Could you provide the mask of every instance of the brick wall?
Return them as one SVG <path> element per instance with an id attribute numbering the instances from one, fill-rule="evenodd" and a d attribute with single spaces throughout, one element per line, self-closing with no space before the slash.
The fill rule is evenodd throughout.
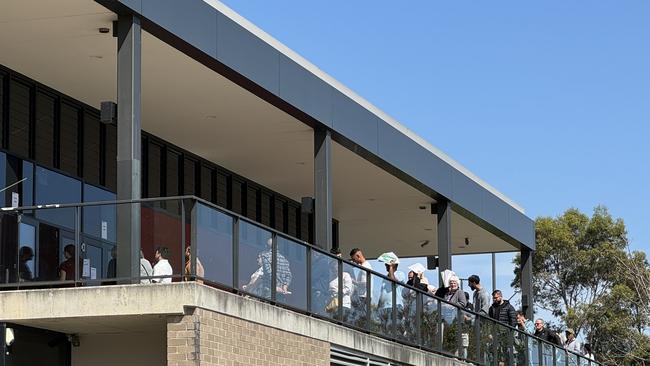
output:
<path id="1" fill-rule="evenodd" d="M 228 316 L 201 309 L 194 309 L 191 315 L 169 317 L 167 325 L 167 357 L 169 366 L 222 365 L 228 366 L 249 365 L 287 365 L 324 366 L 329 365 L 329 357 L 330 347 L 329 343 L 298 335 Z"/>

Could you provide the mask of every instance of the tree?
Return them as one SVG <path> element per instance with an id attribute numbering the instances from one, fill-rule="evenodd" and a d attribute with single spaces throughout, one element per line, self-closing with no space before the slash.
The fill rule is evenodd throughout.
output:
<path id="1" fill-rule="evenodd" d="M 627 233 L 623 220 L 613 218 L 605 207 L 600 206 L 595 208 L 591 218 L 576 209 L 570 209 L 557 218 L 541 217 L 536 219 L 536 251 L 533 257 L 533 287 L 535 295 L 535 305 L 552 313 L 564 328 L 573 328 L 577 334 L 583 334 L 601 360 L 611 364 L 642 365 L 650 352 L 650 338 L 648 334 L 650 319 L 647 294 L 650 284 L 634 280 L 650 273 L 644 253 L 628 253 L 627 248 Z M 514 287 L 519 285 L 519 272 L 515 271 Z M 643 277 L 642 281 L 647 281 L 650 277 Z M 514 262 L 519 265 L 519 256 Z"/>

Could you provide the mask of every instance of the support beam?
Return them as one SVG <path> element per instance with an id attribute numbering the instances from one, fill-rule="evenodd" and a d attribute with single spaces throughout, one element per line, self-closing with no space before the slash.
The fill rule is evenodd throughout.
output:
<path id="1" fill-rule="evenodd" d="M 333 241 L 332 226 L 333 209 L 331 160 L 332 148 L 332 142 L 330 130 L 316 128 L 314 131 L 314 196 L 315 200 L 314 221 L 314 237 L 316 245 L 328 251 L 332 248 Z"/>
<path id="2" fill-rule="evenodd" d="M 533 252 L 527 248 L 523 248 L 520 253 L 520 285 L 522 292 L 522 308 L 528 319 L 533 319 L 534 313 L 534 298 L 532 280 L 533 272 L 532 268 L 533 264 Z"/>
<path id="3" fill-rule="evenodd" d="M 117 200 L 141 199 L 141 43 L 141 28 L 140 19 L 132 15 L 120 15 L 117 24 L 118 49 L 117 54 L 117 101 L 118 105 L 117 122 Z M 118 231 L 117 258 L 117 277 L 137 278 L 139 274 L 140 252 L 140 207 L 136 204 L 131 205 L 120 205 L 117 210 Z"/>
<path id="4" fill-rule="evenodd" d="M 451 204 L 445 200 L 440 200 L 435 204 L 437 219 L 437 234 L 439 265 L 439 273 L 447 269 L 452 269 L 451 252 L 452 248 L 451 239 L 451 214 L 452 216 Z M 438 278 L 440 282 L 439 286 L 443 287 L 442 279 Z"/>

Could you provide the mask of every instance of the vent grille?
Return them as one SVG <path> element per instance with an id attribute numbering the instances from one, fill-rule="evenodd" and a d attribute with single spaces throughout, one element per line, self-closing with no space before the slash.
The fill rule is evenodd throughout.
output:
<path id="1" fill-rule="evenodd" d="M 333 366 L 400 366 L 400 364 L 390 362 L 356 352 L 333 347 L 332 346 L 330 354 L 330 365 Z"/>

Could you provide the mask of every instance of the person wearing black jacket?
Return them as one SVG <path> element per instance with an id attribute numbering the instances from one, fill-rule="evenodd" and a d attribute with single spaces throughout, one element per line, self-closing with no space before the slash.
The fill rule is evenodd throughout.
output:
<path id="1" fill-rule="evenodd" d="M 489 315 L 491 318 L 514 327 L 516 326 L 516 312 L 514 308 L 508 301 L 503 299 L 502 294 L 500 290 L 496 290 L 492 292 L 493 302 L 489 309 Z"/>
<path id="2" fill-rule="evenodd" d="M 544 321 L 541 319 L 536 319 L 534 324 L 535 330 L 534 336 L 560 347 L 562 346 L 561 338 L 554 332 L 544 326 Z"/>

